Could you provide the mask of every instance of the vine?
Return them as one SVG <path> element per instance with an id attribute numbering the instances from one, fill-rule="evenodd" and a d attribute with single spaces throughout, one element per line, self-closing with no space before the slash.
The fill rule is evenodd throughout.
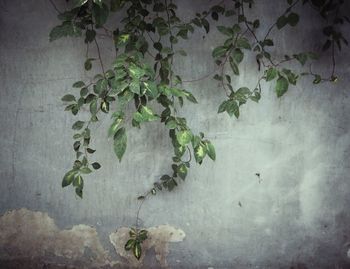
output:
<path id="1" fill-rule="evenodd" d="M 178 18 L 176 1 L 168 0 L 83 0 L 67 1 L 70 9 L 63 12 L 50 0 L 62 23 L 50 31 L 50 42 L 63 37 L 83 37 L 87 47 L 84 68 L 89 72 L 96 61 L 102 71 L 90 81 L 76 81 L 72 87 L 80 90 L 79 94 L 68 94 L 62 97 L 62 101 L 67 103 L 65 110 L 77 115 L 83 107 L 87 107 L 91 117 L 86 121 L 77 120 L 71 128 L 75 130 L 73 147 L 76 157 L 72 169 L 65 174 L 62 181 L 62 187 L 72 185 L 79 197 L 83 198 L 84 176 L 102 167 L 99 162 L 90 162 L 90 158 L 95 151 L 90 145 L 91 133 L 90 127 L 105 114 L 111 114 L 112 121 L 108 130 L 108 136 L 113 138 L 113 149 L 120 162 L 127 148 L 128 126 L 139 128 L 147 122 L 158 121 L 168 129 L 174 152 L 172 159 L 171 172 L 160 177 L 147 192 L 137 198 L 140 202 L 136 216 L 135 226 L 130 229 L 130 238 L 125 245 L 125 250 L 131 250 L 137 259 L 141 258 L 143 241 L 147 239 L 147 230 L 139 228 L 139 213 L 146 199 L 164 189 L 171 191 L 181 182 L 185 180 L 192 161 L 201 165 L 206 156 L 215 161 L 216 155 L 215 148 L 202 132 L 195 134 L 188 125 L 186 119 L 177 114 L 185 102 L 197 103 L 195 96 L 184 87 L 184 83 L 191 83 L 211 77 L 218 81 L 227 98 L 219 106 L 218 113 L 227 112 L 229 116 L 238 118 L 240 114 L 240 107 L 249 100 L 257 102 L 261 99 L 261 82 L 273 83 L 277 97 L 283 96 L 291 85 L 295 85 L 301 76 L 312 76 L 314 84 L 328 81 L 337 82 L 335 48 L 341 50 L 342 44 L 349 45 L 339 29 L 342 24 L 350 21 L 348 17 L 341 14 L 342 0 L 287 0 L 286 9 L 268 29 L 266 33 L 259 33 L 260 18 L 250 19 L 247 11 L 253 8 L 254 0 L 243 0 L 221 1 L 206 11 L 199 12 L 187 23 Z M 299 72 L 286 67 L 285 64 L 294 61 L 299 62 L 302 70 L 306 63 L 319 59 L 315 52 L 298 52 L 279 59 L 271 55 L 274 42 L 270 35 L 276 29 L 295 27 L 300 20 L 295 8 L 306 5 L 315 10 L 326 22 L 322 30 L 327 40 L 323 43 L 323 51 L 331 50 L 332 71 L 328 77 L 322 77 L 312 72 L 311 63 L 308 71 Z M 212 56 L 217 67 L 214 71 L 195 79 L 184 80 L 173 71 L 174 59 L 188 55 L 185 51 L 176 47 L 179 39 L 187 40 L 195 30 L 209 32 L 212 24 L 219 21 L 221 16 L 229 18 L 233 25 L 218 25 L 216 28 L 226 39 L 212 51 Z M 254 89 L 245 86 L 234 90 L 232 83 L 240 73 L 240 68 L 247 53 L 254 53 L 259 74 Z M 98 35 L 108 36 L 114 44 L 116 55 L 112 65 L 107 70 L 102 60 L 99 43 Z M 112 12 L 117 12 L 123 16 L 115 30 L 111 31 L 105 25 Z M 95 46 L 97 53 L 94 58 L 89 57 L 91 46 Z M 158 114 L 153 107 L 157 102 L 163 110 Z M 134 103 L 134 110 L 130 112 L 130 103 Z M 111 104 L 115 110 L 110 110 Z"/>

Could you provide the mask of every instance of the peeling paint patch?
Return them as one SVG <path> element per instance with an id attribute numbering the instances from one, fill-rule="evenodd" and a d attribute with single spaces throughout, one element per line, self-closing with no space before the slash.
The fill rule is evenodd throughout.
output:
<path id="1" fill-rule="evenodd" d="M 143 246 L 143 252 L 140 260 L 137 260 L 130 251 L 125 251 L 124 247 L 125 243 L 129 238 L 129 232 L 130 228 L 124 227 L 120 228 L 114 233 L 110 234 L 110 241 L 113 245 L 116 251 L 119 255 L 127 260 L 130 265 L 134 267 L 138 267 L 142 266 L 142 262 L 146 254 L 149 249 L 154 248 L 156 255 L 157 260 L 163 268 L 167 268 L 168 266 L 166 258 L 169 253 L 168 246 L 170 242 L 181 242 L 185 237 L 185 233 L 180 229 L 167 225 L 159 225 L 161 226 L 152 227 L 147 229 L 148 233 L 148 239 L 144 241 Z"/>
<path id="2" fill-rule="evenodd" d="M 0 259 L 44 258 L 53 256 L 74 261 L 85 261 L 91 266 L 100 266 L 108 264 L 111 265 L 111 260 L 107 252 L 103 247 L 99 239 L 95 228 L 81 224 L 74 226 L 69 230 L 60 230 L 56 225 L 53 219 L 49 217 L 47 213 L 35 212 L 23 208 L 18 210 L 9 211 L 0 217 Z"/>

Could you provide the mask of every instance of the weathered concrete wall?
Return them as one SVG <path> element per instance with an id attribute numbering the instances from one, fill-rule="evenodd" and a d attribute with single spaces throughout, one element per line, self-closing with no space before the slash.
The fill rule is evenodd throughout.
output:
<path id="1" fill-rule="evenodd" d="M 141 216 L 144 227 L 152 227 L 152 238 L 147 246 L 152 249 L 142 262 L 144 268 L 166 266 L 177 268 L 350 268 L 350 215 L 349 210 L 350 194 L 349 167 L 350 147 L 349 50 L 345 50 L 338 60 L 337 73 L 340 78 L 336 85 L 324 84 L 315 87 L 308 78 L 289 90 L 283 98 L 277 99 L 271 87 L 263 85 L 263 97 L 259 104 L 249 103 L 242 109 L 239 121 L 217 113 L 217 107 L 225 97 L 214 81 L 208 79 L 186 85 L 198 97 L 199 105 L 185 107 L 184 113 L 195 131 L 204 131 L 217 147 L 217 162 L 205 161 L 203 165 L 192 168 L 185 183 L 172 193 L 162 193 L 145 204 Z M 128 150 L 121 164 L 116 161 L 110 142 L 106 140 L 106 130 L 110 120 L 107 116 L 93 128 L 93 144 L 97 151 L 95 155 L 104 167 L 86 179 L 84 200 L 76 199 L 72 189 L 61 190 L 61 179 L 64 172 L 70 168 L 73 160 L 71 125 L 76 119 L 64 110 L 60 98 L 70 91 L 73 82 L 93 75 L 84 72 L 82 64 L 85 54 L 85 47 L 81 39 L 65 39 L 52 43 L 48 43 L 48 32 L 57 23 L 55 11 L 46 0 L 0 0 L 0 7 L 0 107 L 1 111 L 0 156 L 1 193 L 0 200 L 0 232 L 0 267 L 19 268 L 38 268 L 39 263 L 43 268 L 75 267 L 128 266 L 128 260 L 115 239 L 124 238 L 124 228 L 134 224 L 137 203 L 134 198 L 145 191 L 162 174 L 168 172 L 171 150 L 166 130 L 154 122 L 129 132 Z M 187 50 L 189 57 L 175 61 L 175 67 L 184 79 L 198 78 L 212 71 L 215 67 L 210 56 L 211 51 L 222 37 L 214 30 L 205 38 L 198 30 L 189 43 L 178 44 Z M 320 29 L 322 20 L 309 11 L 303 11 L 301 26 L 296 29 L 287 28 L 276 36 L 281 49 L 277 54 L 299 52 L 302 48 L 316 49 L 313 41 L 322 39 L 322 34 L 313 30 Z M 257 1 L 256 10 L 268 26 L 284 8 L 286 1 Z M 256 82 L 255 61 L 249 58 L 235 84 L 253 86 Z M 190 1 L 179 1 L 182 16 L 189 18 L 198 9 L 204 9 L 202 0 Z M 107 39 L 101 38 L 103 56 L 108 64 L 114 49 Z M 329 55 L 325 55 L 314 67 L 315 71 L 326 73 L 330 66 Z M 254 174 L 261 173 L 261 182 Z M 57 6 L 64 7 L 64 0 Z M 114 244 L 119 254 L 115 255 Z"/>

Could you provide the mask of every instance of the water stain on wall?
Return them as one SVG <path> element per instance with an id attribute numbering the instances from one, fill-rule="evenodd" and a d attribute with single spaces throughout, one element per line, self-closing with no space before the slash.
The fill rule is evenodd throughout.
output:
<path id="1" fill-rule="evenodd" d="M 111 261 L 107 251 L 103 247 L 99 239 L 95 228 L 82 224 L 76 225 L 68 230 L 60 230 L 56 225 L 53 219 L 49 217 L 47 213 L 39 212 L 34 212 L 24 208 L 17 210 L 9 211 L 0 218 L 0 248 L 1 250 L 0 259 L 36 258 L 48 256 L 57 256 L 65 259 L 80 260 L 84 261 L 87 257 L 84 256 L 88 248 L 90 255 L 88 262 L 93 266 L 99 266 L 107 264 Z"/>
<path id="2" fill-rule="evenodd" d="M 156 258 L 162 267 L 168 267 L 166 258 L 169 253 L 168 246 L 169 242 L 179 242 L 184 239 L 185 233 L 181 230 L 168 225 L 163 225 L 149 228 L 149 238 L 145 241 L 144 248 L 144 253 L 139 262 L 134 258 L 131 253 L 124 251 L 124 245 L 128 238 L 128 234 L 129 228 L 123 227 L 110 235 L 110 241 L 114 246 L 118 255 L 125 258 L 126 263 L 113 259 L 101 244 L 98 234 L 95 228 L 84 224 L 75 225 L 70 229 L 60 230 L 56 225 L 53 219 L 49 217 L 47 213 L 30 211 L 30 210 L 23 208 L 9 211 L 0 217 L 0 265 L 6 265 L 6 268 L 36 268 L 28 266 L 24 267 L 22 266 L 28 262 L 46 264 L 45 262 L 54 263 L 54 268 L 61 268 L 61 266 L 71 266 L 79 268 L 104 268 L 139 267 L 143 265 L 142 261 L 150 248 L 154 248 L 156 254 Z"/>

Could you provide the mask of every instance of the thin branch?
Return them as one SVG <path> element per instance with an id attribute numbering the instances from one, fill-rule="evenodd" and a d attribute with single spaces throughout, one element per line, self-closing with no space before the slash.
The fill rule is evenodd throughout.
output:
<path id="1" fill-rule="evenodd" d="M 135 226 L 137 230 L 139 227 L 139 215 L 142 207 L 144 203 L 147 198 L 151 193 L 151 191 L 149 191 L 143 195 L 143 198 L 138 208 L 136 216 L 136 221 Z"/>
<path id="2" fill-rule="evenodd" d="M 96 38 L 94 38 L 94 42 L 95 42 L 98 54 L 99 61 L 101 66 L 102 71 L 105 77 L 105 70 L 104 68 L 102 59 L 100 51 L 99 45 Z"/>
<path id="3" fill-rule="evenodd" d="M 182 83 L 190 83 L 195 82 L 208 78 L 209 76 L 214 74 L 220 67 L 219 65 L 219 67 L 215 69 L 209 73 L 203 76 L 196 79 L 184 80 L 182 80 Z"/>
<path id="4" fill-rule="evenodd" d="M 269 28 L 265 36 L 264 35 L 264 40 L 266 40 L 266 39 L 272 30 L 277 24 L 276 22 L 272 24 Z"/>
<path id="5" fill-rule="evenodd" d="M 190 149 L 189 146 L 186 146 L 189 153 L 189 160 L 186 162 L 191 162 L 192 158 L 192 154 Z"/>
<path id="6" fill-rule="evenodd" d="M 86 46 L 86 58 L 88 58 L 89 54 L 89 43 L 87 43 Z"/>
<path id="7" fill-rule="evenodd" d="M 62 14 L 62 13 L 57 7 L 53 1 L 54 0 L 49 0 L 49 1 L 58 14 Z"/>
<path id="8" fill-rule="evenodd" d="M 334 46 L 335 47 L 334 43 L 335 43 L 333 39 L 332 41 L 332 67 L 331 80 L 334 76 L 336 63 L 335 60 L 335 50 Z"/>

